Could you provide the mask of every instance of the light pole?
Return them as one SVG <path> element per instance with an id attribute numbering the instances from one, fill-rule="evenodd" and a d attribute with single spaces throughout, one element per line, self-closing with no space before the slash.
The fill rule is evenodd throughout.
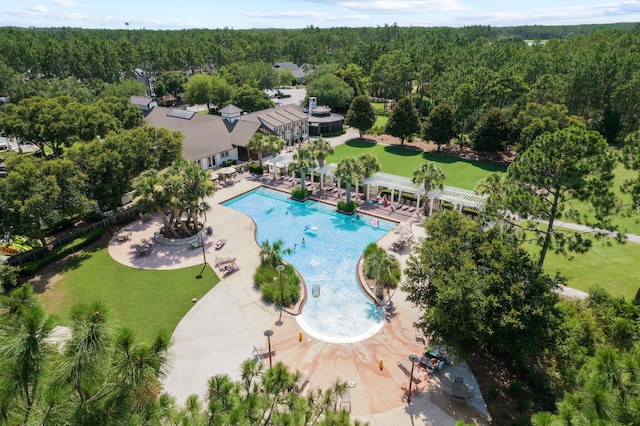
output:
<path id="1" fill-rule="evenodd" d="M 264 335 L 267 337 L 268 341 L 268 347 L 269 363 L 269 367 L 272 368 L 272 356 L 271 349 L 270 338 L 273 334 L 273 332 L 271 329 L 267 329 L 269 330 L 264 331 Z"/>
<path id="2" fill-rule="evenodd" d="M 202 250 L 203 257 L 204 263 L 204 265 L 207 265 L 207 262 L 206 257 L 204 244 L 203 237 L 202 235 L 199 235 L 200 243 Z"/>
<path id="3" fill-rule="evenodd" d="M 411 363 L 412 363 L 411 370 L 409 386 L 408 404 L 412 403 L 411 402 L 411 394 L 413 378 L 414 370 L 415 363 L 419 361 L 419 357 L 417 355 L 413 354 L 408 357 Z"/>
<path id="4" fill-rule="evenodd" d="M 283 290 L 283 286 L 282 271 L 286 268 L 282 265 L 278 265 L 276 268 L 277 271 L 279 271 L 280 287 L 280 292 L 281 296 L 280 303 L 281 307 L 283 306 L 284 298 Z"/>

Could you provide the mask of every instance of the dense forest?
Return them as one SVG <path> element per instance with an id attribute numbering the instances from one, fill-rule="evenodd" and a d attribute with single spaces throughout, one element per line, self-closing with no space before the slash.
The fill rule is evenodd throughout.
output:
<path id="1" fill-rule="evenodd" d="M 395 106 L 388 120 L 393 124 L 402 106 L 421 130 L 422 135 L 439 146 L 468 138 L 479 152 L 513 147 L 518 155 L 503 180 L 497 177 L 483 183 L 496 202 L 493 212 L 520 212 L 520 217 L 546 218 L 545 226 L 538 230 L 545 247 L 582 253 L 591 246 L 580 233 L 572 240 L 553 227 L 553 219 L 580 220 L 574 201 L 590 202 L 598 228 L 605 229 L 614 207 L 612 171 L 620 159 L 630 168 L 640 170 L 640 24 L 499 27 L 409 28 L 387 25 L 375 28 L 313 28 L 295 30 L 101 30 L 0 28 L 0 95 L 8 102 L 0 116 L 0 133 L 33 143 L 41 149 L 41 156 L 15 156 L 6 160 L 8 178 L 0 180 L 0 231 L 44 240 L 42 225 L 53 226 L 59 218 L 91 212 L 91 204 L 116 209 L 132 180 L 146 169 L 165 168 L 181 155 L 182 134 L 142 127 L 142 114 L 127 101 L 147 89 L 131 80 L 138 67 L 172 94 L 183 93 L 186 102 L 221 105 L 259 98 L 283 81 L 269 76 L 273 63 L 289 61 L 315 70 L 306 77 L 307 91 L 316 93 L 336 89 L 335 105 L 347 109 L 353 99 L 363 98 L 361 111 L 350 106 L 346 121 L 363 133 L 376 119 L 369 96 L 394 100 Z M 541 273 L 546 248 L 536 262 L 507 227 L 487 232 L 482 223 L 463 216 L 442 214 L 427 222 L 429 239 L 422 242 L 414 250 L 422 254 L 406 271 L 413 284 L 410 300 L 425 309 L 421 326 L 429 333 L 447 337 L 449 345 L 463 355 L 486 353 L 505 366 L 511 377 L 482 389 L 495 424 L 640 424 L 640 304 L 593 288 L 585 300 L 561 300 L 553 290 L 565 280 Z M 69 351 L 46 354 L 27 366 L 32 352 L 15 350 L 14 336 L 46 336 L 50 321 L 24 289 L 0 299 L 0 423 L 12 418 L 50 424 L 199 424 L 205 420 L 200 406 L 180 411 L 164 396 L 156 398 L 158 366 L 163 362 L 166 343 L 162 338 L 151 348 L 133 345 L 131 336 L 101 339 L 96 364 L 79 358 L 85 355 Z M 215 419 L 213 405 L 210 422 L 233 424 L 236 416 L 255 414 L 239 401 L 272 404 L 272 389 L 263 390 L 268 396 L 254 396 L 264 389 L 247 388 L 220 379 L 221 389 L 235 389 L 231 402 Z M 85 322 L 103 320 L 85 307 L 78 311 L 73 343 L 82 339 Z M 0 267 L 0 281 L 8 291 L 16 286 L 15 272 Z M 404 139 L 421 132 L 386 125 L 385 132 Z M 85 395 L 83 384 L 109 383 L 108 391 Z M 640 205 L 640 179 L 628 182 L 635 206 Z M 149 355 L 129 371 L 125 360 L 138 352 Z M 63 361 L 69 370 L 61 381 L 55 366 Z M 306 413 L 325 409 L 324 405 L 299 405 Z M 349 424 L 348 416 L 339 422 L 326 413 L 327 424 Z M 129 375 L 142 378 L 131 385 L 121 378 Z M 88 366 L 94 374 L 74 374 Z M 608 145 L 627 145 L 618 151 Z"/>
<path id="2" fill-rule="evenodd" d="M 154 76 L 164 71 L 176 71 L 189 75 L 203 71 L 210 72 L 239 64 L 289 61 L 299 64 L 335 64 L 342 69 L 357 69 L 363 77 L 370 95 L 397 99 L 411 92 L 418 96 L 422 114 L 427 115 L 432 107 L 443 102 L 453 105 L 459 118 L 469 130 L 488 109 L 500 108 L 513 118 L 528 102 L 565 104 L 570 114 L 582 117 L 590 127 L 600 130 L 611 143 L 620 141 L 640 127 L 637 112 L 640 102 L 634 90 L 640 85 L 640 34 L 637 23 L 552 27 L 534 26 L 497 28 L 488 26 L 452 28 L 399 27 L 395 25 L 372 28 L 341 28 L 323 29 L 312 27 L 296 30 L 234 30 L 230 29 L 166 31 L 138 30 L 90 30 L 66 28 L 40 29 L 0 28 L 0 94 L 22 99 L 19 81 L 37 78 L 77 78 L 90 86 L 98 82 L 115 83 L 132 76 L 136 67 Z"/>

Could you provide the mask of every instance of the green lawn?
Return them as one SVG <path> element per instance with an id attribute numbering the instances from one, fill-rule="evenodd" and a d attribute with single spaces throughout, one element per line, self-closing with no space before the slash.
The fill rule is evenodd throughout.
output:
<path id="1" fill-rule="evenodd" d="M 433 153 L 424 153 L 418 150 L 382 145 L 355 139 L 337 147 L 334 154 L 327 157 L 327 162 L 338 162 L 345 157 L 358 156 L 365 153 L 370 153 L 376 156 L 381 166 L 381 172 L 412 178 L 413 171 L 426 161 L 434 161 L 442 168 L 446 175 L 445 185 L 468 189 L 473 189 L 478 182 L 494 172 L 504 172 L 507 167 L 492 163 L 467 160 L 453 156 Z"/>
<path id="2" fill-rule="evenodd" d="M 378 115 L 375 122 L 373 127 L 380 127 L 383 129 L 384 129 L 388 121 L 388 116 L 380 115 Z"/>
<path id="3" fill-rule="evenodd" d="M 65 322 L 72 306 L 79 303 L 89 303 L 97 300 L 102 301 L 110 308 L 115 325 L 125 325 L 132 329 L 141 340 L 150 341 L 161 329 L 172 333 L 180 320 L 193 305 L 192 301 L 194 297 L 199 299 L 220 280 L 210 267 L 206 267 L 201 278 L 196 278 L 203 266 L 165 271 L 153 271 L 131 268 L 114 261 L 109 255 L 106 246 L 101 246 L 65 263 L 62 271 L 64 278 L 38 297 L 48 313 L 58 315 Z"/>
<path id="4" fill-rule="evenodd" d="M 372 102 L 371 104 L 374 110 L 378 115 L 383 114 L 388 114 L 388 111 L 385 111 L 384 107 L 385 105 L 385 103 L 381 102 Z"/>
<path id="5" fill-rule="evenodd" d="M 624 203 L 629 204 L 631 203 L 631 196 L 627 194 L 623 194 L 620 190 L 620 187 L 625 180 L 637 178 L 639 172 L 625 169 L 620 163 L 614 172 L 614 182 L 613 189 L 616 196 L 623 200 Z M 633 216 L 619 216 L 613 219 L 613 223 L 619 226 L 622 231 L 633 234 L 640 235 L 640 216 L 635 215 Z M 589 211 L 586 205 L 579 205 L 578 210 L 582 213 L 588 213 Z"/>
<path id="6" fill-rule="evenodd" d="M 553 274 L 558 271 L 568 279 L 567 286 L 585 291 L 594 286 L 599 285 L 612 294 L 618 296 L 623 296 L 628 299 L 633 299 L 640 285 L 638 278 L 640 274 L 640 244 L 632 243 L 618 244 L 613 241 L 608 241 L 612 245 L 607 245 L 605 241 L 595 241 L 591 250 L 585 254 L 575 256 L 571 261 L 560 255 L 549 253 L 546 258 L 544 268 L 546 272 Z M 534 256 L 538 256 L 540 251 L 539 247 L 527 244 L 527 248 Z"/>

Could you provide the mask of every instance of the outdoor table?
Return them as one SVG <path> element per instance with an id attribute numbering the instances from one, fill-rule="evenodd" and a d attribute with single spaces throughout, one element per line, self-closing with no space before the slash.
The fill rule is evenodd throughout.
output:
<path id="1" fill-rule="evenodd" d="M 117 241 L 126 241 L 130 239 L 132 234 L 132 231 L 128 230 L 123 230 L 119 232 L 116 237 L 117 239 Z"/>
<path id="2" fill-rule="evenodd" d="M 463 402 L 467 399 L 468 395 L 468 388 L 466 384 L 462 381 L 455 380 L 451 382 L 451 396 L 453 400 L 459 402 Z"/>

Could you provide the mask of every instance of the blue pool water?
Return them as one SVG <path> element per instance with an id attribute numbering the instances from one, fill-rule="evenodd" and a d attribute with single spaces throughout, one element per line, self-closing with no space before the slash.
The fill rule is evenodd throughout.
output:
<path id="1" fill-rule="evenodd" d="M 384 325 L 384 312 L 366 297 L 357 281 L 356 272 L 357 263 L 367 244 L 377 241 L 396 224 L 364 215 L 358 218 L 335 213 L 332 206 L 312 201 L 303 203 L 289 200 L 287 194 L 263 188 L 248 193 L 223 204 L 251 216 L 257 226 L 257 243 L 267 240 L 272 243 L 280 238 L 284 241 L 283 247 L 294 249 L 293 253 L 282 257 L 296 268 L 305 280 L 308 297 L 302 313 L 297 319 L 302 329 L 312 336 L 325 341 L 339 343 L 354 342 L 370 337 Z M 311 292 L 315 283 L 320 287 L 320 297 L 313 297 Z"/>

